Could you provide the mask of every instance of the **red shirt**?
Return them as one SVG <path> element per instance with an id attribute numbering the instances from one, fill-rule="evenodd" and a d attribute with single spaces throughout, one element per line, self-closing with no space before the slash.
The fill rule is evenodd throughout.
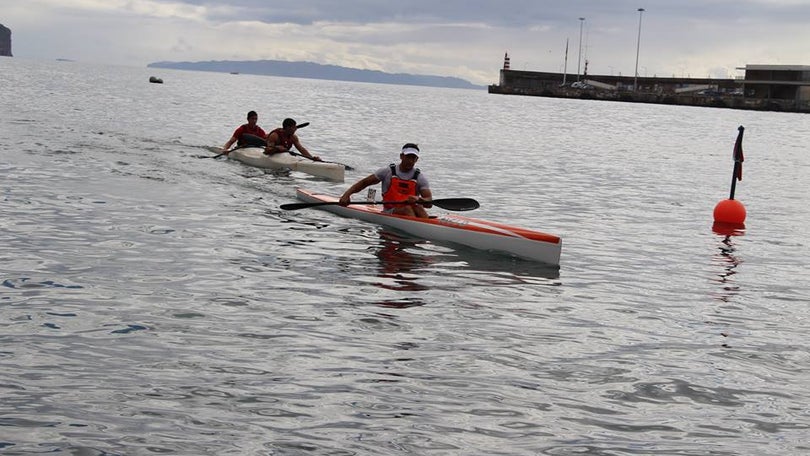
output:
<path id="1" fill-rule="evenodd" d="M 243 124 L 234 131 L 233 137 L 237 137 L 237 145 L 240 146 L 245 144 L 242 138 L 242 135 L 247 134 L 253 135 L 265 139 L 267 135 L 263 129 L 257 125 L 251 128 L 250 124 Z"/>

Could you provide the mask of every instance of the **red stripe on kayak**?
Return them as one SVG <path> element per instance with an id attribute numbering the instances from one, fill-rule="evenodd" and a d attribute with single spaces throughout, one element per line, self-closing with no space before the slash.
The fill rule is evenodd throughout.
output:
<path id="1" fill-rule="evenodd" d="M 416 221 L 433 225 L 452 227 L 469 231 L 512 237 L 519 237 L 531 240 L 555 244 L 561 243 L 561 238 L 555 235 L 485 220 L 448 214 L 433 218 L 427 219 L 396 214 L 385 213 L 379 205 L 352 205 L 345 208 L 362 212 L 371 213 L 382 216 Z M 325 202 L 335 202 L 339 199 L 328 195 L 316 194 L 299 189 L 300 192 L 312 198 Z"/>

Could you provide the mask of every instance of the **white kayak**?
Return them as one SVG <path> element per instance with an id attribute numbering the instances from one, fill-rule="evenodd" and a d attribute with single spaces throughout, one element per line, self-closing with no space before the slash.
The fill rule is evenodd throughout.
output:
<path id="1" fill-rule="evenodd" d="M 348 206 L 332 205 L 317 206 L 319 208 L 346 217 L 354 218 L 386 226 L 429 240 L 451 242 L 483 250 L 502 252 L 526 259 L 536 261 L 559 267 L 562 241 L 560 237 L 554 235 L 494 222 L 451 214 L 445 214 L 426 219 L 385 213 L 382 206 L 378 204 L 360 204 L 354 203 Z M 295 191 L 297 198 L 308 203 L 333 203 L 339 200 L 335 197 L 316 193 L 299 188 Z"/>
<path id="2" fill-rule="evenodd" d="M 314 161 L 305 157 L 287 152 L 278 153 L 270 155 L 265 155 L 263 147 L 241 147 L 228 152 L 228 157 L 254 167 L 273 169 L 288 169 L 339 182 L 344 182 L 345 167 L 343 164 L 327 162 Z"/>

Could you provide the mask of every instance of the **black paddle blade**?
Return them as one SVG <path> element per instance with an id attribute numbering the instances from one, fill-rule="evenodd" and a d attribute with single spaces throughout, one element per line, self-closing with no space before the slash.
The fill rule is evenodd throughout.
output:
<path id="1" fill-rule="evenodd" d="M 479 208 L 480 204 L 475 200 L 470 198 L 446 198 L 444 199 L 435 199 L 431 201 L 432 204 L 443 209 L 455 211 L 469 211 Z M 283 210 L 296 210 L 331 205 L 339 205 L 339 202 L 316 202 L 314 203 L 295 203 L 283 204 L 279 207 Z M 411 204 L 404 201 L 380 201 L 374 202 L 359 201 L 348 203 L 351 205 L 367 205 L 371 204 L 375 205 L 386 204 Z"/>
<path id="2" fill-rule="evenodd" d="M 475 199 L 469 198 L 446 198 L 444 199 L 437 199 L 432 201 L 432 204 L 438 207 L 449 210 L 458 211 L 467 211 L 474 210 L 480 207 L 480 204 Z"/>
<path id="3" fill-rule="evenodd" d="M 259 136 L 248 134 L 243 134 L 241 138 L 244 145 L 246 145 L 258 147 L 262 147 L 266 146 L 267 141 Z"/>
<path id="4" fill-rule="evenodd" d="M 318 202 L 314 203 L 293 203 L 283 204 L 279 206 L 283 210 L 296 210 L 316 207 L 320 206 L 335 205 L 339 205 L 339 202 Z M 361 204 L 359 203 L 353 203 L 356 204 Z"/>

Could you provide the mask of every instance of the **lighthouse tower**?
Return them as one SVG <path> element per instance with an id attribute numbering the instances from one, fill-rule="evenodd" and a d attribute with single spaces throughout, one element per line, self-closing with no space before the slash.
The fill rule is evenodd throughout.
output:
<path id="1" fill-rule="evenodd" d="M 503 69 L 508 70 L 510 69 L 510 59 L 507 52 L 506 54 L 505 52 L 504 60 Z"/>

